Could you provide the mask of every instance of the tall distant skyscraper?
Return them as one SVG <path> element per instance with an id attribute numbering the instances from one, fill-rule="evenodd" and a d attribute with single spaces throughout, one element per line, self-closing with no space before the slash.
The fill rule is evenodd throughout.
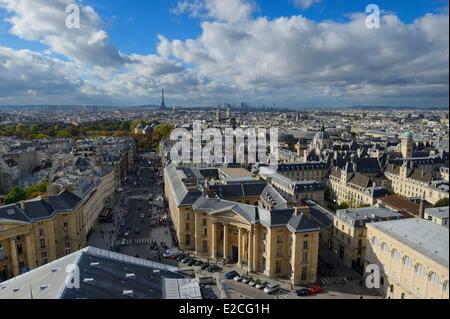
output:
<path id="1" fill-rule="evenodd" d="M 166 109 L 165 98 L 165 92 L 163 88 L 162 93 L 161 108 L 161 110 L 165 110 Z"/>

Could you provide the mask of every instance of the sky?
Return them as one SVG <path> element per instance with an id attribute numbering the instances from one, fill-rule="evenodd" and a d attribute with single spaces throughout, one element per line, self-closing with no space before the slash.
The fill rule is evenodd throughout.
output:
<path id="1" fill-rule="evenodd" d="M 449 106 L 449 31 L 448 0 L 347 0 L 343 1 L 321 0 L 96 0 L 0 0 L 0 105 L 31 104 L 59 104 L 132 105 L 159 104 L 162 88 L 166 90 L 166 104 L 176 106 L 204 106 L 246 102 L 256 105 L 276 105 L 282 107 L 334 107 L 358 105 L 427 106 Z M 80 9 L 80 28 L 71 29 L 66 27 L 66 6 L 75 3 Z M 373 3 L 381 9 L 380 28 L 367 28 L 366 6 Z"/>

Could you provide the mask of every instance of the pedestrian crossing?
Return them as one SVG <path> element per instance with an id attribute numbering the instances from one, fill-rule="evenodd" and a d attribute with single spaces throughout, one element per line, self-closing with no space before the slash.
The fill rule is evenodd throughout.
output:
<path id="1" fill-rule="evenodd" d="M 143 245 L 150 244 L 151 242 L 151 238 L 136 238 L 134 239 L 126 239 L 125 241 L 119 240 L 116 241 L 116 245 L 124 245 L 122 244 L 129 245 Z"/>
<path id="2" fill-rule="evenodd" d="M 342 277 L 342 276 L 340 277 L 322 277 L 320 280 L 320 282 L 323 287 L 327 286 L 342 285 L 346 284 L 348 280 L 346 277 Z"/>

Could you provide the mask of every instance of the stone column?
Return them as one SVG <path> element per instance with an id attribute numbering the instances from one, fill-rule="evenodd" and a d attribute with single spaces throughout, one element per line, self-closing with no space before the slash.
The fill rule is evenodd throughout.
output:
<path id="1" fill-rule="evenodd" d="M 12 265 L 12 271 L 14 276 L 18 276 L 20 273 L 19 265 L 18 260 L 17 249 L 16 240 L 12 238 L 11 237 L 10 242 L 11 257 Z"/>
<path id="2" fill-rule="evenodd" d="M 253 236 L 252 240 L 253 244 L 253 250 L 254 250 L 252 262 L 254 270 L 255 271 L 257 271 L 259 267 L 259 256 L 263 253 L 260 251 L 259 238 L 259 234 L 258 229 L 254 229 L 253 232 Z"/>
<path id="3" fill-rule="evenodd" d="M 229 226 L 228 224 L 224 224 L 223 249 L 223 256 L 226 261 L 230 260 L 229 259 L 229 237 L 228 239 L 229 231 Z"/>
<path id="4" fill-rule="evenodd" d="M 194 223 L 195 231 L 194 230 L 195 237 L 194 241 L 195 245 L 195 251 L 197 255 L 200 255 L 201 253 L 202 248 L 201 241 L 201 225 L 202 225 L 200 217 L 200 213 L 194 211 L 195 217 L 194 215 L 195 221 Z"/>
<path id="5" fill-rule="evenodd" d="M 254 232 L 252 227 L 248 233 L 248 268 L 249 272 L 253 272 L 254 270 Z"/>
<path id="6" fill-rule="evenodd" d="M 242 228 L 239 228 L 238 231 L 238 266 L 242 266 L 242 262 L 243 242 L 243 232 Z"/>
<path id="7" fill-rule="evenodd" d="M 29 270 L 31 270 L 35 268 L 35 263 L 36 261 L 34 245 L 31 235 L 32 236 L 31 234 L 27 234 L 25 237 L 26 252 L 27 262 Z"/>
<path id="8" fill-rule="evenodd" d="M 217 250 L 218 230 L 218 226 L 217 222 L 213 222 L 212 224 L 211 241 L 211 257 L 215 259 L 217 259 Z"/>

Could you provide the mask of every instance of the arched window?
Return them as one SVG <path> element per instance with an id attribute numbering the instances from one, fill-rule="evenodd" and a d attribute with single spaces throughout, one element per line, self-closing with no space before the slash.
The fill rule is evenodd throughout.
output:
<path id="1" fill-rule="evenodd" d="M 418 263 L 415 267 L 415 271 L 417 274 L 425 277 L 426 275 L 426 270 L 424 266 L 422 264 Z"/>
<path id="2" fill-rule="evenodd" d="M 436 285 L 440 285 L 440 279 L 438 275 L 434 272 L 432 272 L 429 274 L 429 278 L 430 282 L 431 282 Z"/>
<path id="3" fill-rule="evenodd" d="M 401 256 L 400 252 L 396 249 L 394 249 L 393 248 L 392 253 L 391 255 L 394 260 L 399 261 L 400 261 L 401 257 Z"/>
<path id="4" fill-rule="evenodd" d="M 376 246 L 378 246 L 380 243 L 379 239 L 377 237 L 373 236 L 371 240 L 373 245 Z"/>
<path id="5" fill-rule="evenodd" d="M 403 259 L 403 265 L 406 267 L 411 268 L 413 267 L 413 263 L 411 258 L 409 256 L 405 256 Z"/>
<path id="6" fill-rule="evenodd" d="M 389 246 L 387 243 L 383 242 L 381 245 L 381 248 L 384 253 L 389 254 L 390 247 Z"/>
<path id="7" fill-rule="evenodd" d="M 449 284 L 448 280 L 444 282 L 443 289 L 446 294 L 449 294 Z"/>

